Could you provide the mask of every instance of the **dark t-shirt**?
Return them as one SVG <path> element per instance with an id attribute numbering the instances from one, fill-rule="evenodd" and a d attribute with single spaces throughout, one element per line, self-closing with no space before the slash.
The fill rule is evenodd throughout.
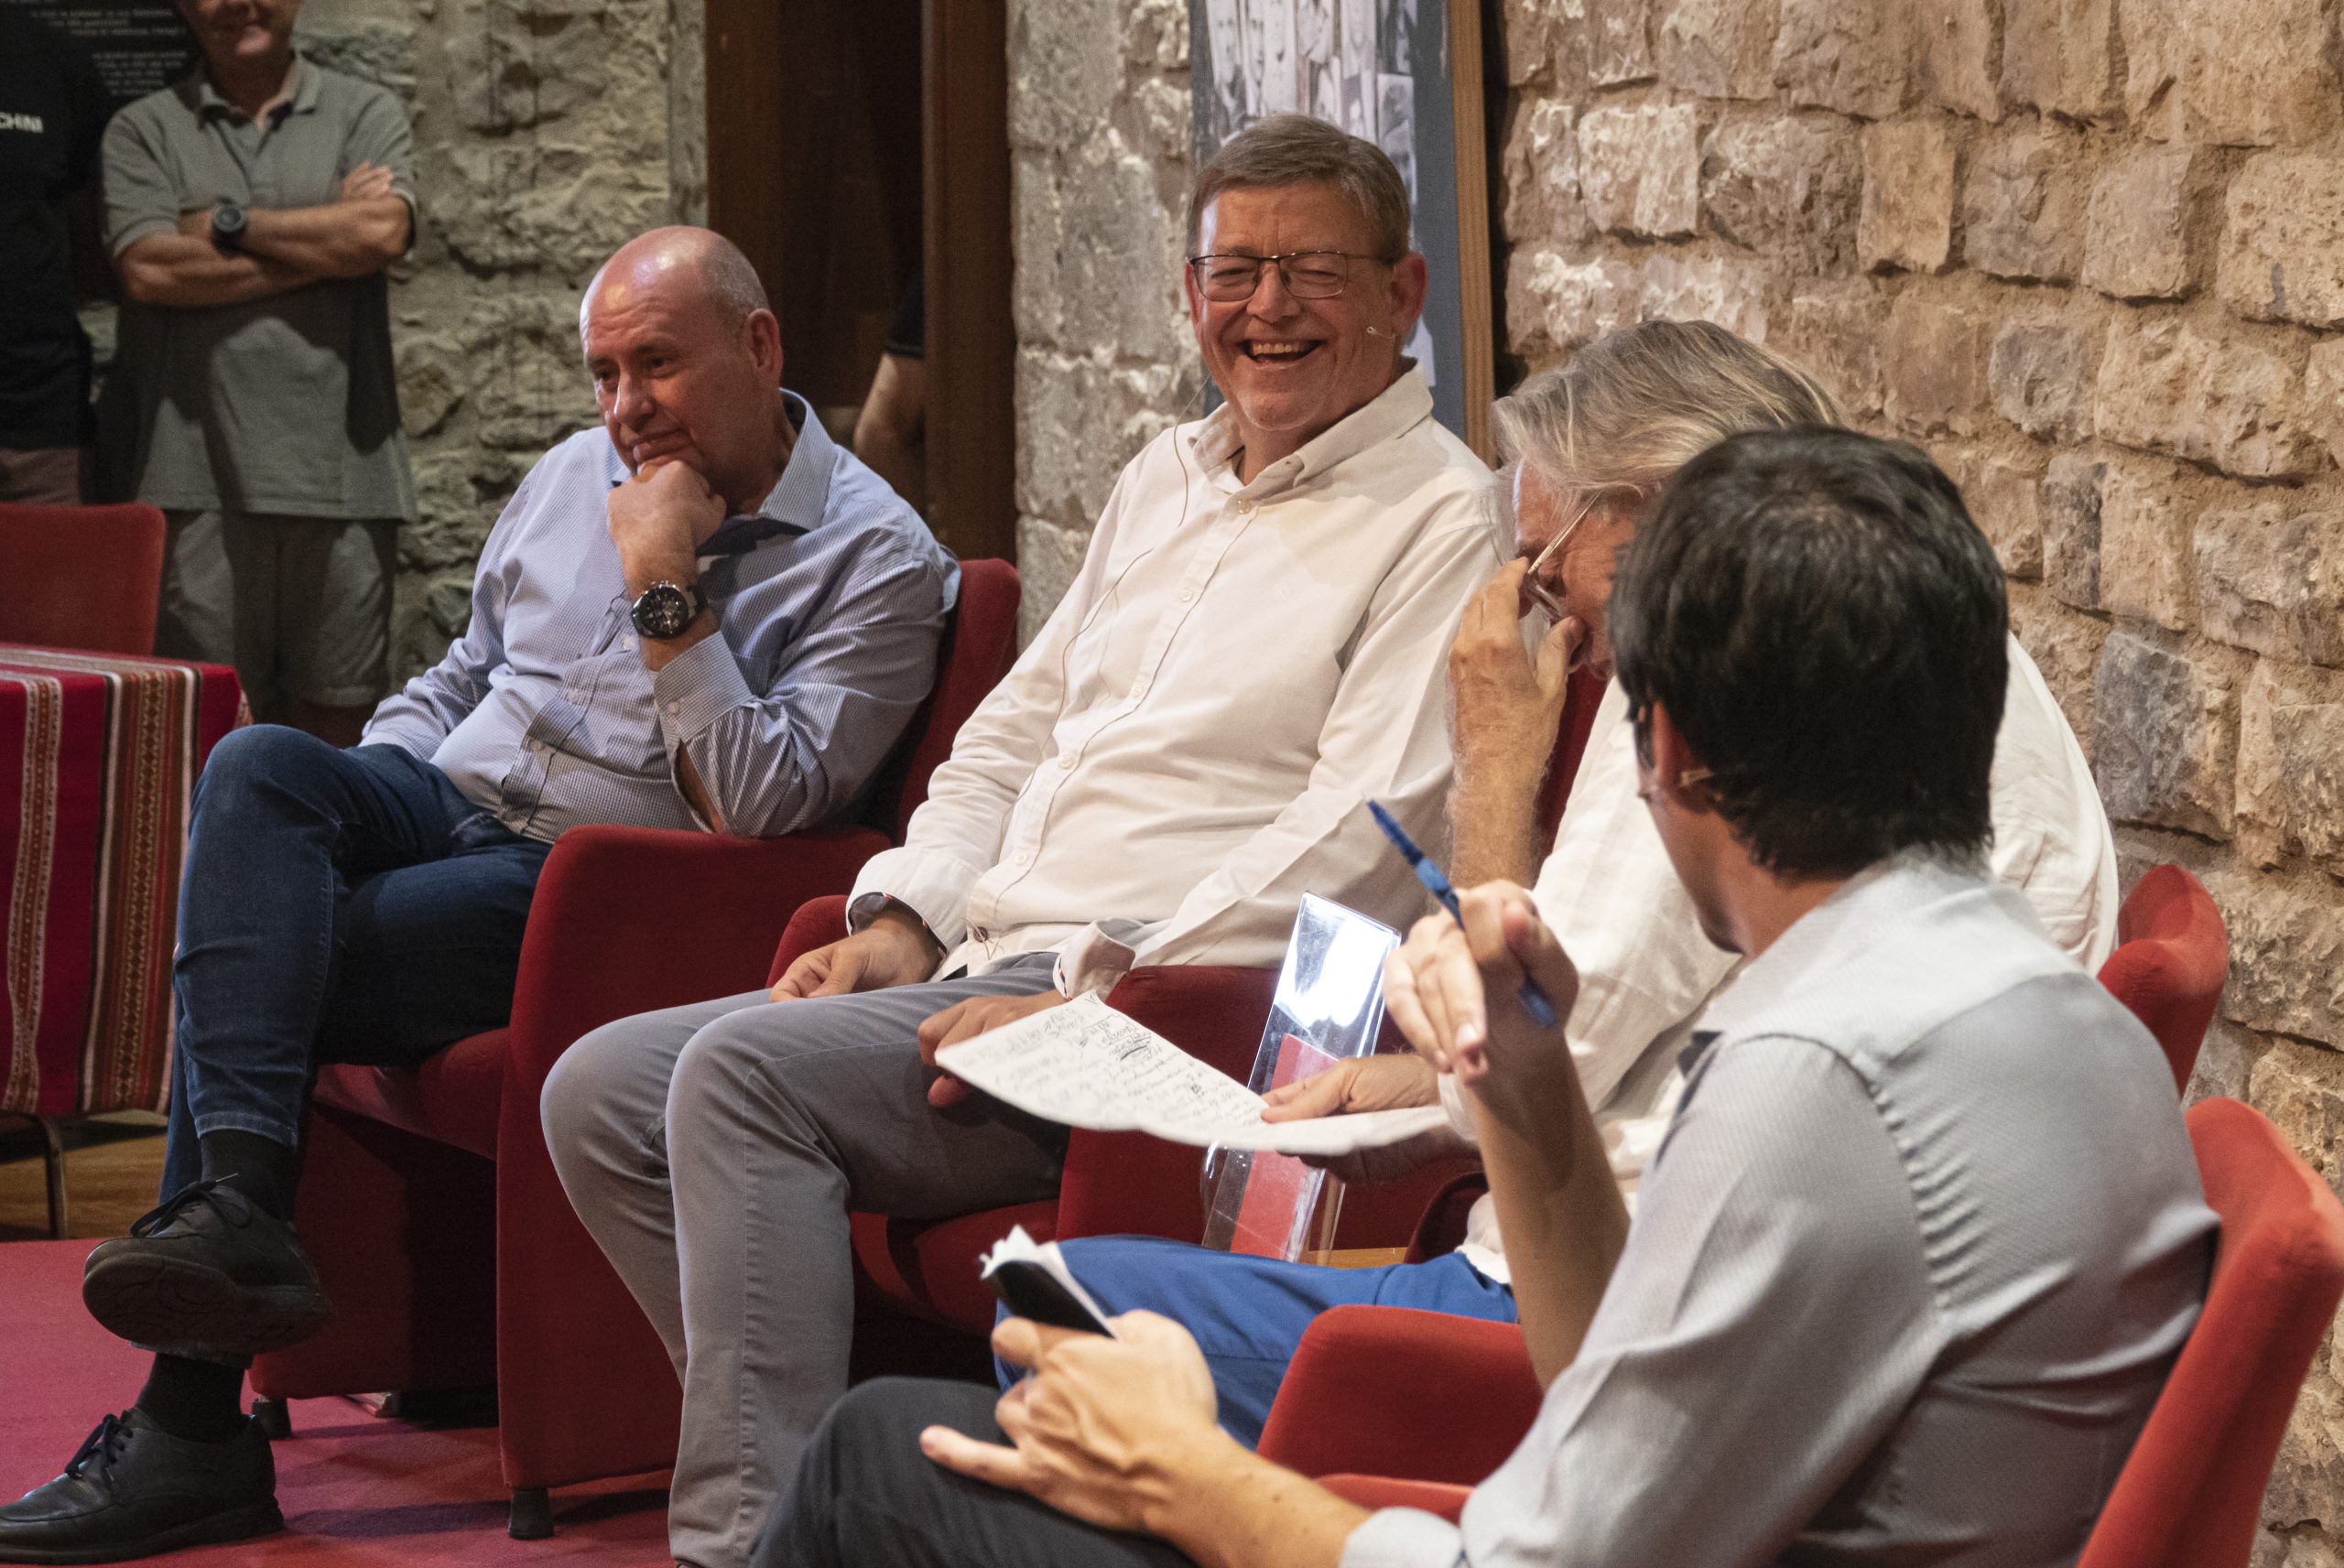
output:
<path id="1" fill-rule="evenodd" d="M 94 64 L 78 43 L 6 5 L 0 5 L 0 258 L 5 258 L 5 282 L 0 284 L 0 448 L 71 447 L 84 440 L 89 374 L 89 344 L 77 320 L 65 206 L 68 195 L 93 184 L 109 104 Z"/>

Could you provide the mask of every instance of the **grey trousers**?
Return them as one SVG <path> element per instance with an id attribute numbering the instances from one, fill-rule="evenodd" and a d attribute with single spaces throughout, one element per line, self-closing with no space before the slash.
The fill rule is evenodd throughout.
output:
<path id="1" fill-rule="evenodd" d="M 931 1014 L 972 997 L 1036 995 L 1053 983 L 1047 953 L 974 977 L 844 997 L 773 1003 L 760 991 L 623 1020 L 587 1035 L 565 1054 L 547 1082 L 540 1107 L 553 1162 L 575 1209 L 666 1342 L 683 1388 L 683 1424 L 669 1509 L 671 1552 L 689 1568 L 738 1568 L 819 1422 L 845 1390 L 853 1307 L 848 1209 L 932 1218 L 1045 1198 L 1057 1191 L 1067 1131 L 978 1096 L 943 1111 L 929 1108 L 915 1031 Z"/>

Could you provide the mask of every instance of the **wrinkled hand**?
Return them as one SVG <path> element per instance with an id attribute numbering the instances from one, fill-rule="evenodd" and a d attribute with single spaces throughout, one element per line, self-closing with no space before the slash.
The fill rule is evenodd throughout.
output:
<path id="1" fill-rule="evenodd" d="M 933 1014 L 919 1026 L 917 1035 L 922 1060 L 939 1074 L 928 1086 L 928 1098 L 930 1106 L 941 1108 L 966 1099 L 974 1092 L 965 1083 L 937 1067 L 937 1054 L 941 1048 L 988 1032 L 1069 1000 L 1053 989 L 1030 997 L 976 997 Z"/>
<path id="2" fill-rule="evenodd" d="M 1438 1074 L 1420 1057 L 1407 1054 L 1383 1054 L 1345 1060 L 1321 1072 L 1269 1091 L 1264 1120 L 1275 1122 L 1435 1104 L 1438 1100 Z M 1471 1145 L 1450 1129 L 1443 1127 L 1397 1143 L 1337 1156 L 1298 1156 L 1306 1162 L 1348 1183 L 1392 1180 L 1447 1154 L 1470 1152 Z"/>
<path id="3" fill-rule="evenodd" d="M 342 178 L 338 198 L 341 202 L 354 202 L 378 199 L 394 194 L 394 173 L 388 168 L 370 162 L 362 162 Z"/>
<path id="4" fill-rule="evenodd" d="M 1517 994 L 1525 976 L 1539 984 L 1558 1018 L 1568 1020 L 1579 990 L 1578 970 L 1538 915 L 1527 892 L 1511 883 L 1492 881 L 1460 894 L 1462 926 L 1442 914 L 1420 920 L 1385 966 L 1385 1006 L 1413 1046 L 1438 1071 L 1454 1073 L 1482 1104 L 1505 1117 L 1536 1119 L 1562 1074 L 1576 1083 L 1576 1068 L 1562 1026 L 1542 1027 L 1523 1010 Z"/>
<path id="5" fill-rule="evenodd" d="M 631 595 L 639 594 L 655 581 L 693 582 L 698 575 L 697 547 L 715 532 L 725 517 L 725 503 L 712 493 L 705 477 L 684 462 L 654 459 L 643 463 L 630 478 L 612 490 L 607 503 L 608 524 Z"/>
<path id="6" fill-rule="evenodd" d="M 992 1346 L 1002 1359 L 1034 1370 L 999 1400 L 995 1412 L 1008 1445 L 980 1442 L 947 1427 L 930 1426 L 920 1434 L 921 1449 L 931 1460 L 963 1476 L 1029 1495 L 1057 1509 L 1106 1530 L 1147 1530 L 1156 1508 L 1182 1476 L 1243 1454 L 1216 1423 L 1217 1402 L 1210 1370 L 1193 1338 L 1178 1323 L 1151 1313 L 1133 1311 L 1112 1319 L 1114 1337 L 1048 1327 L 1014 1317 L 996 1325 Z"/>
<path id="7" fill-rule="evenodd" d="M 923 925 L 893 912 L 882 914 L 861 930 L 842 939 L 800 955 L 769 991 L 774 1002 L 875 990 L 927 980 L 944 954 L 940 946 Z"/>
<path id="8" fill-rule="evenodd" d="M 1527 783 L 1533 791 L 1544 774 L 1563 717 L 1569 668 L 1586 641 L 1586 627 L 1574 617 L 1557 622 L 1540 643 L 1535 664 L 1522 643 L 1521 597 L 1528 563 L 1518 560 L 1508 564 L 1468 602 L 1448 659 L 1459 765 L 1491 769 Z"/>

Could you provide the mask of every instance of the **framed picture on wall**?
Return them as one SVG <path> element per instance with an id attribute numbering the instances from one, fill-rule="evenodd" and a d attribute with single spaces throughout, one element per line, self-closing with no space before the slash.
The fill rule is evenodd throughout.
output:
<path id="1" fill-rule="evenodd" d="M 1437 417 L 1486 458 L 1492 452 L 1488 420 L 1494 370 L 1480 12 L 1477 0 L 1189 0 L 1194 139 L 1199 164 L 1239 131 L 1271 114 L 1307 113 L 1378 144 L 1393 159 L 1408 188 L 1415 227 L 1414 246 L 1427 257 L 1431 280 L 1419 330 L 1405 349 L 1431 383 Z"/>

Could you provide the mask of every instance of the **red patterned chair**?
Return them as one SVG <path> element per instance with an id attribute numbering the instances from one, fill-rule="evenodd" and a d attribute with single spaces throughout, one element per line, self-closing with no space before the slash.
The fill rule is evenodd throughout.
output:
<path id="1" fill-rule="evenodd" d="M 97 506 L 59 506 L 0 503 L 0 642 L 141 655 L 154 652 L 167 524 L 162 512 L 143 503 Z"/>
<path id="2" fill-rule="evenodd" d="M 1075 1130 L 1070 1137 L 1058 1199 L 929 1222 L 853 1216 L 854 1251 L 864 1275 L 866 1323 L 898 1332 L 902 1317 L 981 1336 L 990 1332 L 994 1298 L 979 1278 L 979 1256 L 1016 1223 L 1037 1239 L 1112 1234 L 1151 1235 L 1195 1241 L 1204 1227 L 1199 1151 L 1140 1133 Z M 1275 983 L 1275 970 L 1180 965 L 1134 969 L 1110 992 L 1109 1003 L 1233 1077 L 1249 1074 Z M 1465 1157 L 1435 1162 L 1397 1182 L 1351 1185 L 1345 1193 L 1336 1240 L 1341 1248 L 1402 1247 L 1430 1197 L 1477 1162 Z M 1542 825 L 1550 838 L 1585 747 L 1605 684 L 1583 671 L 1572 677 L 1571 697 L 1541 800 Z M 802 909 L 790 922 L 770 972 L 776 979 L 800 952 L 834 938 L 842 926 L 843 902 L 830 899 Z M 1398 1048 L 1396 1032 L 1387 1030 L 1386 1048 Z"/>
<path id="3" fill-rule="evenodd" d="M 963 721 L 1014 659 L 1019 589 L 1015 568 L 1002 560 L 968 560 L 935 691 L 911 727 L 912 743 L 873 788 L 879 828 L 858 826 L 760 841 L 605 826 L 565 833 L 548 860 L 526 934 L 510 1026 L 460 1041 L 413 1072 L 331 1065 L 320 1075 L 297 1222 L 336 1303 L 337 1316 L 315 1339 L 255 1362 L 252 1388 L 279 1424 L 284 1400 L 332 1393 L 459 1389 L 496 1384 L 504 1478 L 513 1492 L 513 1535 L 530 1539 L 551 1531 L 548 1487 L 666 1467 L 674 1456 L 680 1393 L 664 1347 L 573 1213 L 551 1164 L 539 1124 L 538 1093 L 556 1059 L 583 1033 L 622 1016 L 744 990 L 757 982 L 788 914 L 808 899 L 846 890 L 863 861 L 897 837 Z"/>
<path id="4" fill-rule="evenodd" d="M 2263 1116 L 2239 1101 L 2215 1098 L 2192 1108 L 2186 1117 L 2208 1204 L 2221 1218 L 2221 1235 L 2206 1304 L 2077 1564 L 2083 1568 L 2244 1568 L 2253 1545 L 2262 1498 L 2298 1392 L 2344 1292 L 2344 1206 Z M 1260 1450 L 1367 1507 L 1414 1506 L 1455 1519 L 1469 1492 L 1527 1432 L 1540 1396 L 1517 1328 L 1399 1309 L 1342 1306 L 1314 1322 L 1272 1409 Z"/>

